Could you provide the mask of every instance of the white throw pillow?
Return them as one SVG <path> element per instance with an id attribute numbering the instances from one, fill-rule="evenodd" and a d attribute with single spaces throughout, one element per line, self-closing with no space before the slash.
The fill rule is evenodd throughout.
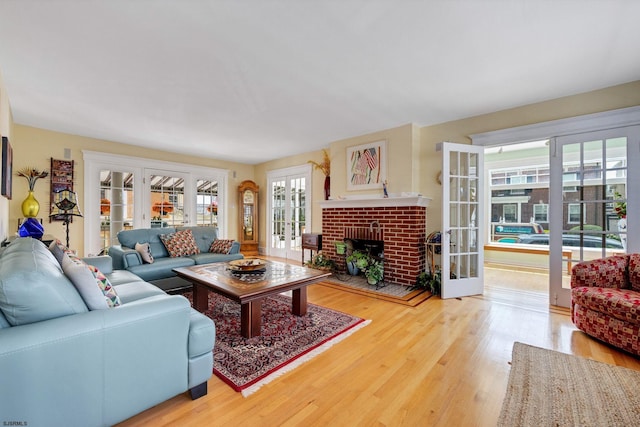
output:
<path id="1" fill-rule="evenodd" d="M 140 255 L 143 261 L 150 264 L 154 262 L 154 259 L 151 253 L 150 247 L 149 243 L 136 243 L 135 245 L 135 249 Z"/>
<path id="2" fill-rule="evenodd" d="M 87 306 L 91 310 L 95 310 L 106 309 L 119 306 L 121 302 L 115 290 L 106 277 L 96 268 L 87 264 L 78 258 L 69 256 L 64 253 L 62 264 L 62 268 L 65 275 L 69 278 L 76 288 Z"/>

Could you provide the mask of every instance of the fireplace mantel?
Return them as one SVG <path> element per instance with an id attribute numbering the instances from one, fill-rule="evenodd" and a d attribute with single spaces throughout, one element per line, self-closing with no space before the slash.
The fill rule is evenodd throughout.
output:
<path id="1" fill-rule="evenodd" d="M 426 207 L 430 204 L 431 198 L 420 196 L 402 196 L 395 197 L 391 196 L 387 198 L 377 197 L 379 198 L 361 198 L 353 196 L 353 198 L 349 198 L 323 201 L 319 203 L 322 209 L 340 208 L 385 207 L 412 207 L 410 206 Z"/>

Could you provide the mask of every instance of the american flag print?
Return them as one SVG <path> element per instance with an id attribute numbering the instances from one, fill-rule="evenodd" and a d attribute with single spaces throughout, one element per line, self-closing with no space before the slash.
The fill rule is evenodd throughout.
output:
<path id="1" fill-rule="evenodd" d="M 357 150 L 352 153 L 350 158 L 351 168 L 351 175 L 350 180 L 352 185 L 362 185 L 380 183 L 380 147 L 371 147 L 361 150 Z"/>

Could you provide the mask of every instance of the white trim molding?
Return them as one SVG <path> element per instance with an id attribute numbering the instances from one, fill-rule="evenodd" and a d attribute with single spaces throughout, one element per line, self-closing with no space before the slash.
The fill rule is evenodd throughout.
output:
<path id="1" fill-rule="evenodd" d="M 640 124 L 640 105 L 626 108 L 550 121 L 470 135 L 473 145 L 490 146 L 512 143 L 535 141 L 541 139 L 615 128 L 636 125 Z"/>

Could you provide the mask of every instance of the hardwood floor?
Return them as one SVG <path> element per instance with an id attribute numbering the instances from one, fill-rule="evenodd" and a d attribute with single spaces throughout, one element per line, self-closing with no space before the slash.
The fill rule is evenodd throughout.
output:
<path id="1" fill-rule="evenodd" d="M 509 373 L 512 347 L 516 341 L 640 370 L 640 359 L 603 344 L 585 335 L 573 326 L 567 312 L 560 310 L 546 311 L 526 308 L 527 293 L 504 293 L 494 302 L 489 295 L 448 300 L 433 298 L 416 307 L 408 307 L 342 291 L 317 284 L 309 287 L 309 302 L 329 307 L 373 320 L 370 324 L 322 354 L 269 384 L 246 399 L 213 376 L 209 381 L 208 396 L 193 401 L 184 393 L 124 422 L 119 426 L 209 426 L 327 426 L 494 426 L 500 411 Z M 511 304 L 504 300 L 509 295 L 518 300 Z"/>

